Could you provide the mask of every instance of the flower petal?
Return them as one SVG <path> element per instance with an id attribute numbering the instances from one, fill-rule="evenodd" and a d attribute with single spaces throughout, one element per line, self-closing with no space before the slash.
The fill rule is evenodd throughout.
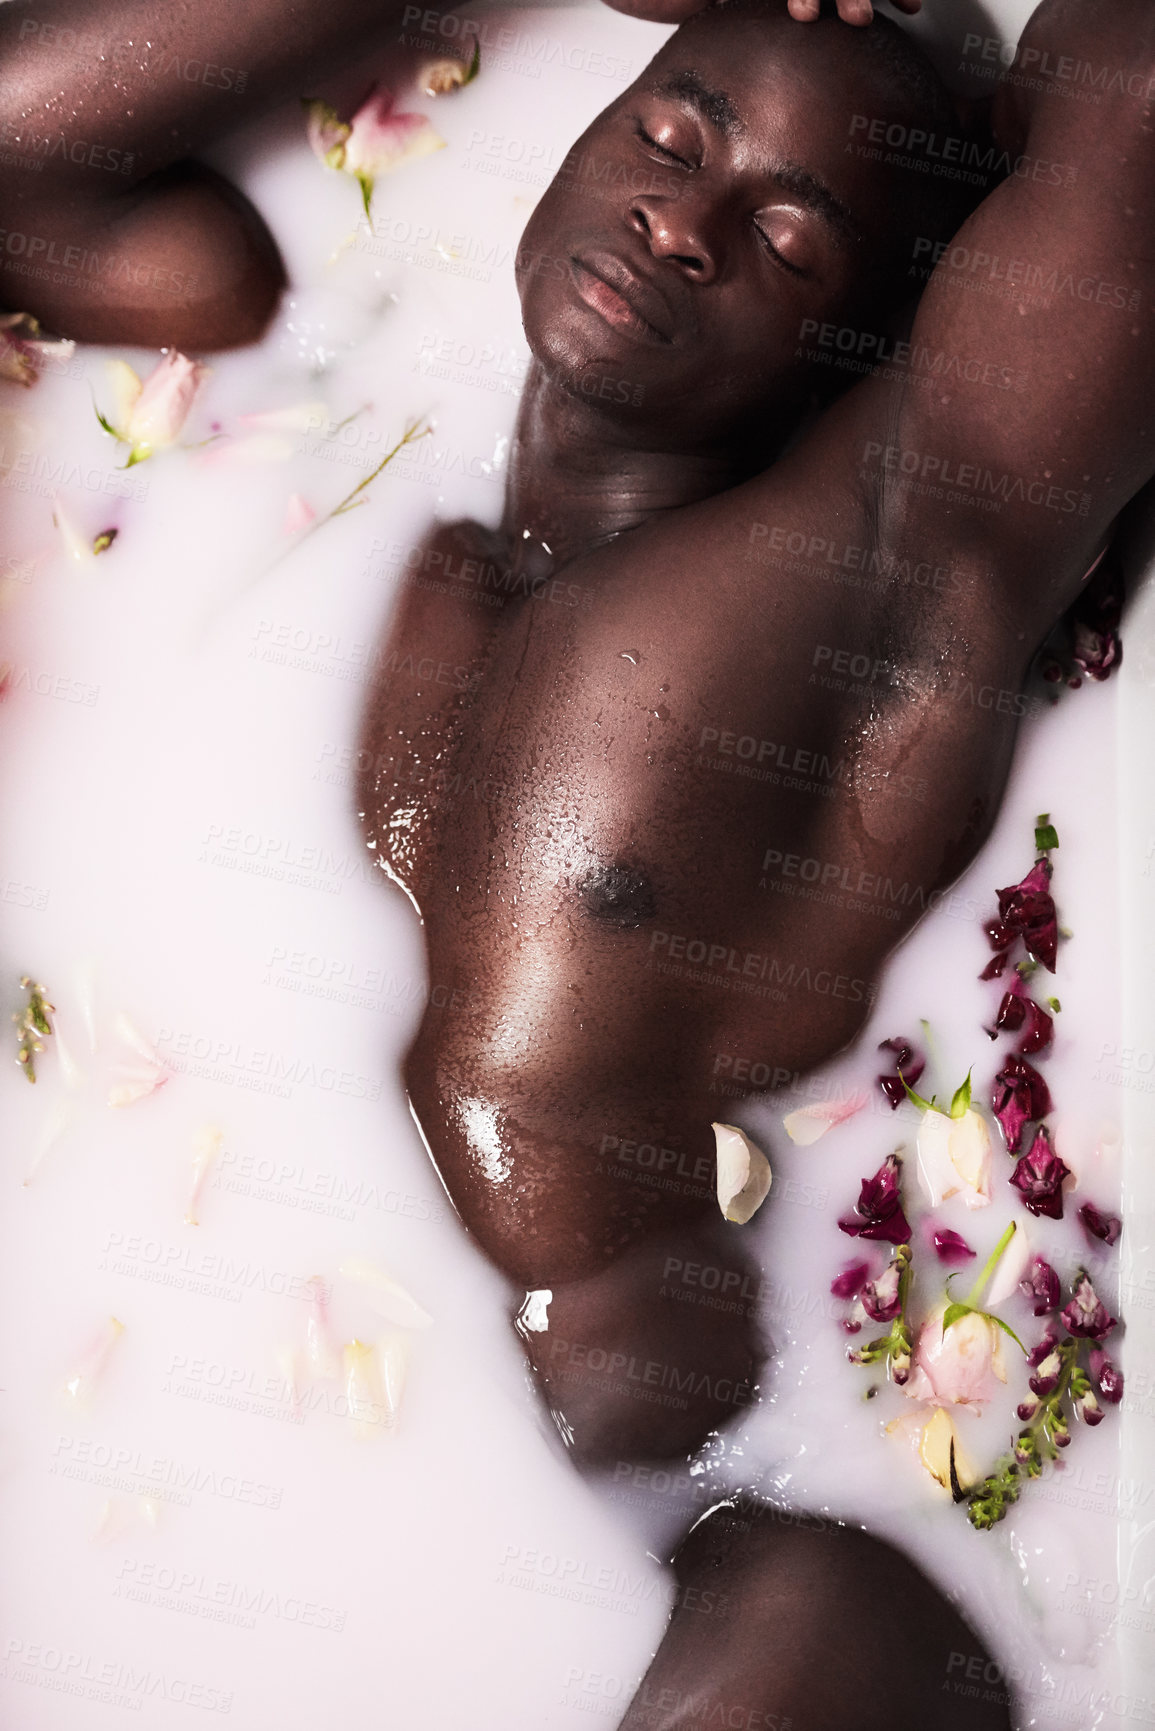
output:
<path id="1" fill-rule="evenodd" d="M 218 1159 L 224 1140 L 223 1131 L 215 1126 L 204 1126 L 195 1132 L 192 1141 L 193 1152 L 192 1177 L 185 1213 L 185 1224 L 198 1225 L 200 1200 L 207 1177 Z"/>
<path id="2" fill-rule="evenodd" d="M 764 1154 L 742 1130 L 730 1125 L 714 1123 L 717 1165 L 717 1196 L 720 1209 L 727 1220 L 740 1224 L 746 1224 L 762 1204 L 771 1189 L 772 1177 L 770 1165 Z"/>
<path id="3" fill-rule="evenodd" d="M 793 1143 L 803 1146 L 812 1145 L 828 1131 L 858 1113 L 867 1103 L 867 1093 L 859 1091 L 844 1100 L 830 1100 L 801 1107 L 783 1118 L 783 1125 Z"/>

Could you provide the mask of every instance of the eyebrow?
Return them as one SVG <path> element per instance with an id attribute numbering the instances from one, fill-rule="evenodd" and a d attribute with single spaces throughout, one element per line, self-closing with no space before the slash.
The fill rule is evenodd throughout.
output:
<path id="1" fill-rule="evenodd" d="M 673 96 L 697 112 L 726 138 L 738 136 L 746 130 L 739 114 L 731 99 L 724 93 L 708 86 L 695 71 L 687 70 L 675 75 L 658 86 L 658 94 Z"/>
<path id="2" fill-rule="evenodd" d="M 828 225 L 843 244 L 860 243 L 861 234 L 848 209 L 821 179 L 799 164 L 788 161 L 774 161 L 768 166 L 771 177 Z M 657 94 L 674 98 L 701 116 L 723 136 L 729 139 L 746 134 L 748 130 L 736 106 L 727 94 L 709 86 L 694 70 L 684 70 L 657 86 Z"/>
<path id="3" fill-rule="evenodd" d="M 861 233 L 849 210 L 835 195 L 826 183 L 799 164 L 787 161 L 775 161 L 770 166 L 770 174 L 787 192 L 791 193 L 832 228 L 843 243 L 857 243 L 861 241 Z"/>

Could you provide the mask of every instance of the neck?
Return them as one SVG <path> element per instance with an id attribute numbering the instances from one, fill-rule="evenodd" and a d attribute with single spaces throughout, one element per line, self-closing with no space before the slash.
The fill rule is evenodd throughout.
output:
<path id="1" fill-rule="evenodd" d="M 550 383 L 534 360 L 524 390 L 514 436 L 502 527 L 516 566 L 530 556 L 556 566 L 660 514 L 717 494 L 744 477 L 732 449 L 682 452 L 659 449 L 642 434 L 635 438 L 622 424 Z"/>

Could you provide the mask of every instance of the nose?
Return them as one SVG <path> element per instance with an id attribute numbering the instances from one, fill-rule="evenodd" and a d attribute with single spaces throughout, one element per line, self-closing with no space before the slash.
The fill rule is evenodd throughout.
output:
<path id="1" fill-rule="evenodd" d="M 718 254 L 707 233 L 707 214 L 701 202 L 684 195 L 676 199 L 642 194 L 633 200 L 629 210 L 629 224 L 644 237 L 654 257 L 677 264 L 689 279 L 700 284 L 712 283 L 718 272 Z"/>

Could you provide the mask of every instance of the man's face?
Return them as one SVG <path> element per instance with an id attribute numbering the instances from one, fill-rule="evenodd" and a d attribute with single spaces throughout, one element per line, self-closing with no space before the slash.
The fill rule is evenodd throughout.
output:
<path id="1" fill-rule="evenodd" d="M 851 138 L 852 117 L 906 119 L 900 99 L 884 96 L 856 44 L 856 32 L 836 22 L 802 28 L 789 19 L 714 12 L 679 30 L 641 77 L 582 135 L 534 212 L 522 242 L 518 271 L 527 339 L 549 376 L 650 434 L 658 426 L 671 449 L 692 449 L 799 400 L 803 386 L 804 320 L 852 322 L 869 310 L 881 261 L 896 237 L 892 171 L 857 152 Z"/>

